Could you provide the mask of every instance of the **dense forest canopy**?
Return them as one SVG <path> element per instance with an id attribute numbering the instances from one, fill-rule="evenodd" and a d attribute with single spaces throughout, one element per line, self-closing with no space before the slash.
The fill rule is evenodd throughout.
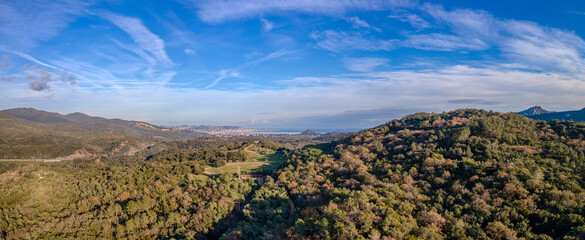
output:
<path id="1" fill-rule="evenodd" d="M 245 239 L 585 239 L 585 122 L 537 121 L 519 115 L 475 110 L 458 110 L 440 114 L 418 113 L 356 134 L 340 141 L 312 145 L 297 149 L 283 147 L 288 143 L 269 141 L 181 141 L 157 145 L 136 155 L 52 164 L 24 163 L 0 163 L 0 237 L 8 239 L 33 238 L 116 238 L 139 239 L 150 238 Z M 284 163 L 275 172 L 264 172 L 265 180 L 240 179 L 237 173 L 213 175 L 203 173 L 203 169 L 224 162 L 248 161 L 244 156 L 251 143 L 268 150 L 286 151 Z"/>
<path id="2" fill-rule="evenodd" d="M 585 123 L 536 121 L 514 114 L 505 114 L 475 110 L 461 110 L 442 114 L 415 114 L 360 133 L 332 147 L 308 148 L 293 155 L 278 173 L 278 183 L 286 188 L 296 207 L 296 220 L 281 230 L 282 237 L 324 239 L 328 238 L 463 239 L 583 239 L 585 235 L 585 183 L 583 179 L 585 175 Z"/>

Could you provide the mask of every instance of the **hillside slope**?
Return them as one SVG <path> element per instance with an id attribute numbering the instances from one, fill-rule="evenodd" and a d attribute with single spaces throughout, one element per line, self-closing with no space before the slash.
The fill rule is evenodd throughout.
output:
<path id="1" fill-rule="evenodd" d="M 562 121 L 573 121 L 577 122 L 580 121 L 585 121 L 585 107 L 584 109 L 572 111 L 554 112 L 545 113 L 527 116 L 528 117 L 534 119 L 540 120 L 551 121 L 555 119 Z"/>
<path id="2" fill-rule="evenodd" d="M 115 154 L 135 151 L 158 141 L 190 139 L 201 137 L 205 134 L 182 130 L 166 129 L 143 122 L 130 121 L 93 117 L 80 113 L 65 115 L 47 112 L 29 108 L 22 108 L 0 111 L 0 159 L 25 158 L 48 158 L 67 157 L 72 155 L 79 156 L 86 156 L 92 154 Z"/>
<path id="3" fill-rule="evenodd" d="M 247 238 L 340 239 L 561 239 L 585 239 L 585 123 L 535 121 L 512 113 L 504 114 L 475 110 L 460 110 L 441 114 L 416 114 L 361 132 L 338 144 L 314 146 L 295 152 L 277 174 L 278 187 L 285 189 L 294 205 L 294 211 L 288 219 L 268 228 L 258 223 L 272 221 L 269 216 L 249 215 L 246 220 L 226 236 Z M 247 211 L 280 211 L 279 220 L 287 212 L 278 204 L 272 203 L 260 209 L 252 207 Z M 280 197 L 271 199 L 281 204 L 289 200 Z"/>

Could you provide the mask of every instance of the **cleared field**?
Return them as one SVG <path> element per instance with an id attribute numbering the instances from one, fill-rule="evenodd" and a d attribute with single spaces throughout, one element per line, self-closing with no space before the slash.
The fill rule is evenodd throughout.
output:
<path id="1" fill-rule="evenodd" d="M 259 154 L 259 153 L 251 151 L 247 151 L 248 155 L 248 161 L 281 161 L 283 154 L 282 156 L 282 152 L 278 152 L 274 154 L 268 155 Z"/>
<path id="2" fill-rule="evenodd" d="M 239 166 L 242 173 L 248 173 L 264 171 L 272 171 L 278 168 L 283 158 L 282 152 L 278 152 L 274 154 L 270 155 L 263 155 L 252 151 L 248 151 L 248 161 L 244 162 L 234 162 L 228 163 L 224 166 L 220 167 L 205 167 L 205 173 L 210 174 L 237 173 L 238 167 Z"/>

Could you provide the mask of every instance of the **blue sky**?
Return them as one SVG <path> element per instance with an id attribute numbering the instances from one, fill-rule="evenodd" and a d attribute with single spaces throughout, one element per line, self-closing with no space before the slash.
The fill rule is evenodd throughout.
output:
<path id="1" fill-rule="evenodd" d="M 42 0 L 12 1 L 0 0 L 0 108 L 29 107 L 62 113 L 82 112 L 98 116 L 146 121 L 159 124 L 205 124 L 287 128 L 368 128 L 416 111 L 439 112 L 462 108 L 478 108 L 501 111 L 519 111 L 537 104 L 551 110 L 581 109 L 585 106 L 585 3 L 576 0 L 540 1 L 425 1 L 393 0 L 381 1 L 271 0 L 246 1 L 232 0 L 123 1 L 113 0 L 96 1 Z"/>

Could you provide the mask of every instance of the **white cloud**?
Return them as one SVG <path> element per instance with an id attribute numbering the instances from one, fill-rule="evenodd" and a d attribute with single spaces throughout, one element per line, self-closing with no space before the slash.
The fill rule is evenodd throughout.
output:
<path id="1" fill-rule="evenodd" d="M 99 92 L 103 91 L 115 94 L 123 95 L 128 91 L 135 89 L 159 89 L 164 87 L 174 76 L 177 73 L 173 71 L 160 71 L 147 64 L 140 62 L 138 57 L 132 56 L 128 59 L 115 59 L 116 61 L 109 65 L 101 64 L 98 65 L 93 63 L 78 59 L 65 58 L 51 61 L 59 66 L 65 66 L 77 75 L 78 82 L 78 87 L 88 91 Z"/>
<path id="2" fill-rule="evenodd" d="M 572 11 L 568 11 L 568 13 L 580 15 L 585 15 L 585 12 Z"/>
<path id="3" fill-rule="evenodd" d="M 511 37 L 505 39 L 501 44 L 502 51 L 516 61 L 521 61 L 538 66 L 542 69 L 549 71 L 564 71 L 579 74 L 585 74 L 585 41 L 574 33 L 557 29 L 542 27 L 530 22 L 508 21 L 503 24 L 505 30 Z"/>
<path id="4" fill-rule="evenodd" d="M 0 46 L 0 51 L 2 51 L 13 54 L 17 55 L 36 64 L 46 67 L 54 69 L 59 69 L 59 68 L 50 64 L 43 62 L 28 54 L 22 52 L 16 51 L 11 50 L 5 46 L 1 45 Z"/>
<path id="5" fill-rule="evenodd" d="M 438 21 L 450 26 L 455 35 L 413 35 L 406 41 L 407 45 L 431 48 L 441 46 L 447 49 L 457 49 L 482 50 L 494 47 L 498 50 L 513 63 L 531 66 L 542 71 L 549 71 L 574 74 L 585 74 L 585 41 L 573 32 L 541 26 L 536 23 L 527 21 L 509 20 L 498 19 L 487 12 L 479 10 L 459 9 L 447 12 L 442 6 L 426 4 L 421 8 L 428 13 Z"/>
<path id="6" fill-rule="evenodd" d="M 218 77 L 210 84 L 203 89 L 208 89 L 213 87 L 217 85 L 221 80 L 232 77 L 240 77 L 241 75 L 242 74 L 235 69 L 224 69 L 222 70 L 221 70 L 217 73 Z"/>
<path id="7" fill-rule="evenodd" d="M 412 26 L 419 29 L 429 28 L 430 24 L 419 16 L 415 14 L 411 13 L 407 13 L 403 12 L 402 14 L 389 16 L 389 18 L 393 18 L 398 20 L 402 22 L 406 22 L 410 24 Z"/>
<path id="8" fill-rule="evenodd" d="M 376 67 L 381 66 L 387 64 L 389 60 L 384 58 L 344 58 L 343 61 L 345 66 L 348 70 L 360 72 L 368 72 L 373 71 Z"/>
<path id="9" fill-rule="evenodd" d="M 185 54 L 189 56 L 196 55 L 196 52 L 193 50 L 189 48 L 185 48 L 184 51 Z"/>
<path id="10" fill-rule="evenodd" d="M 261 21 L 263 25 L 263 31 L 268 32 L 270 32 L 274 27 L 274 23 L 263 18 L 262 17 Z"/>
<path id="11" fill-rule="evenodd" d="M 173 63 L 166 53 L 164 40 L 150 31 L 143 23 L 140 19 L 136 18 L 128 17 L 116 14 L 106 11 L 99 11 L 98 15 L 110 21 L 128 34 L 141 49 L 148 53 L 161 64 L 168 66 L 172 65 Z"/>
<path id="12" fill-rule="evenodd" d="M 369 11 L 384 10 L 396 7 L 402 7 L 411 6 L 415 3 L 409 0 L 365 0 L 361 1 L 343 0 L 298 0 L 294 1 L 286 0 L 209 0 L 197 1 L 193 0 L 192 3 L 197 9 L 197 14 L 201 20 L 210 23 L 215 23 L 245 18 L 249 18 L 271 14 L 293 11 L 294 12 L 300 12 L 312 14 L 335 15 L 343 14 L 350 11 Z"/>
<path id="13" fill-rule="evenodd" d="M 364 28 L 371 29 L 377 32 L 381 32 L 383 31 L 379 28 L 372 26 L 365 21 L 360 19 L 357 17 L 352 17 L 347 20 L 352 24 L 354 28 Z"/>
<path id="14" fill-rule="evenodd" d="M 489 45 L 481 40 L 472 38 L 468 38 L 460 36 L 452 35 L 440 34 L 437 33 L 433 34 L 422 34 L 410 36 L 400 44 L 403 46 L 426 50 L 443 51 L 466 50 L 471 50 L 475 51 L 488 49 Z"/>
<path id="15" fill-rule="evenodd" d="M 338 52 L 349 49 L 364 50 L 368 51 L 389 50 L 393 49 L 395 44 L 396 40 L 390 40 L 368 39 L 364 38 L 363 34 L 358 32 L 350 32 L 330 30 L 320 32 L 316 31 L 310 34 L 312 39 L 317 40 L 316 47 L 324 49 L 331 51 Z"/>
<path id="16" fill-rule="evenodd" d="M 462 9 L 456 9 L 452 11 L 446 11 L 441 5 L 424 4 L 421 9 L 441 23 L 446 24 L 451 27 L 452 31 L 458 34 L 469 38 L 488 39 L 495 40 L 499 37 L 502 26 L 499 23 L 492 15 L 485 11 L 480 10 Z"/>
<path id="17" fill-rule="evenodd" d="M 425 29 L 425 34 L 413 33 L 405 33 L 405 39 L 380 39 L 375 37 L 367 32 L 336 30 L 314 31 L 310 36 L 317 42 L 312 46 L 335 52 L 341 52 L 347 50 L 378 51 L 389 51 L 403 47 L 434 51 L 483 51 L 491 49 L 498 50 L 493 56 L 497 57 L 504 56 L 508 64 L 534 65 L 534 69 L 544 71 L 569 72 L 576 74 L 585 73 L 585 41 L 573 32 L 557 29 L 544 27 L 532 22 L 524 21 L 499 19 L 487 12 L 482 10 L 462 9 L 446 10 L 440 5 L 424 3 L 417 8 L 433 20 L 433 26 L 419 15 L 415 14 L 415 10 L 403 8 L 397 11 L 397 15 L 388 16 L 409 23 L 418 30 Z M 356 17 L 352 17 L 347 19 L 356 28 L 365 28 L 383 31 Z M 300 6 L 296 2 L 293 6 Z M 311 5 L 302 5 L 307 7 Z"/>
<path id="18" fill-rule="evenodd" d="M 210 84 L 203 89 L 208 89 L 217 85 L 221 80 L 232 77 L 241 77 L 241 71 L 267 61 L 278 58 L 285 55 L 292 53 L 293 52 L 285 49 L 281 49 L 271 53 L 267 55 L 248 62 L 241 65 L 235 68 L 231 69 L 225 69 L 221 70 L 217 73 L 218 77 Z"/>
<path id="19" fill-rule="evenodd" d="M 280 49 L 260 58 L 249 62 L 241 66 L 240 68 L 254 66 L 260 63 L 270 60 L 278 58 L 282 56 L 287 55 L 292 53 L 294 52 L 286 49 Z"/>

